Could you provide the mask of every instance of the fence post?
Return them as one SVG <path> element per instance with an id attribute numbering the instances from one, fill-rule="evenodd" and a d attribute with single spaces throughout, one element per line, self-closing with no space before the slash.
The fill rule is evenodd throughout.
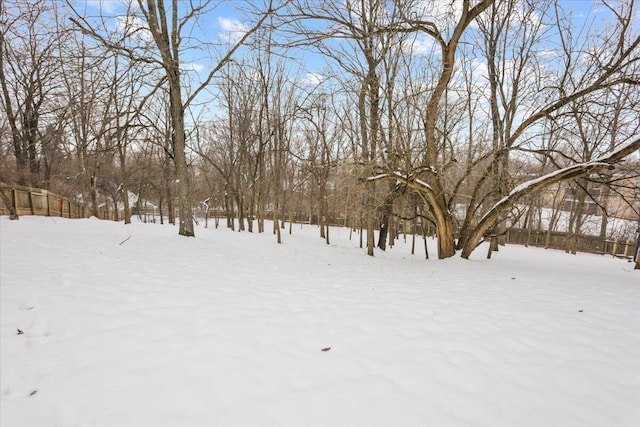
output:
<path id="1" fill-rule="evenodd" d="M 635 261 L 636 264 L 634 269 L 636 270 L 640 270 L 640 223 L 636 231 L 636 241 L 634 249 L 633 257 Z"/>
<path id="2" fill-rule="evenodd" d="M 31 190 L 28 190 L 28 197 L 30 206 L 31 214 L 31 215 L 35 215 L 34 204 L 33 198 L 33 194 Z"/>
<path id="3" fill-rule="evenodd" d="M 614 242 L 612 252 L 612 256 L 615 257 L 616 255 L 618 243 L 618 239 L 617 238 L 613 240 L 615 241 Z"/>
<path id="4" fill-rule="evenodd" d="M 624 257 L 626 258 L 628 257 L 629 247 L 630 247 L 629 243 L 625 241 Z"/>
<path id="5" fill-rule="evenodd" d="M 12 188 L 12 201 L 15 212 L 18 213 L 18 203 L 17 192 L 16 188 Z"/>

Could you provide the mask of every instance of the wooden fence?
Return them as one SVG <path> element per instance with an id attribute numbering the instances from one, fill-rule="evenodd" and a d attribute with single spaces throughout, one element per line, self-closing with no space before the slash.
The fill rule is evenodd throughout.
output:
<path id="1" fill-rule="evenodd" d="M 581 235 L 571 236 L 565 232 L 532 231 L 524 229 L 512 229 L 507 232 L 506 239 L 507 243 L 565 250 L 569 244 L 569 239 L 575 239 L 575 248 L 577 252 L 583 252 L 599 254 L 606 254 L 620 257 L 629 258 L 633 258 L 636 242 L 634 241 L 628 241 L 621 239 L 603 239 L 598 236 Z"/>
<path id="2" fill-rule="evenodd" d="M 637 243 L 635 239 L 617 239 L 609 238 L 603 239 L 599 236 L 583 235 L 570 235 L 566 232 L 542 230 L 538 231 L 533 230 L 512 228 L 506 232 L 505 239 L 506 243 L 553 249 L 566 250 L 569 246 L 569 242 L 574 243 L 576 252 L 580 252 L 611 255 L 617 257 L 630 259 L 634 259 L 635 252 Z M 420 226 L 407 221 L 401 221 L 395 233 L 398 237 L 404 233 L 409 234 L 415 232 L 419 235 L 423 235 Z M 431 224 L 427 224 L 426 236 L 435 236 L 435 229 Z M 454 234 L 457 239 L 458 233 L 457 229 Z"/>
<path id="3" fill-rule="evenodd" d="M 73 219 L 78 218 L 85 218 L 90 216 L 90 210 L 85 207 L 81 202 L 64 197 L 46 190 L 17 185 L 8 185 L 0 182 L 0 190 L 12 205 L 18 215 L 26 215 L 53 216 Z M 106 209 L 99 209 L 99 219 L 114 219 L 114 213 Z M 0 198 L 0 215 L 9 215 L 9 209 L 4 202 L 4 198 Z"/>

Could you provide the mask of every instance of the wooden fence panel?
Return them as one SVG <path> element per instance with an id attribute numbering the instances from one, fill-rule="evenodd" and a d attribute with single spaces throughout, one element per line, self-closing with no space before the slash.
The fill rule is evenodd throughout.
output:
<path id="1" fill-rule="evenodd" d="M 554 249 L 566 250 L 570 236 L 566 232 L 532 231 L 521 229 L 510 229 L 506 236 L 507 243 L 513 244 L 517 244 Z M 599 254 L 609 254 L 614 256 L 627 257 L 631 257 L 634 247 L 634 243 L 621 240 L 603 240 L 598 236 L 577 235 L 576 250 L 579 252 L 583 252 Z"/>
<path id="2" fill-rule="evenodd" d="M 0 182 L 0 189 L 7 197 L 13 205 L 18 215 L 56 216 L 73 219 L 81 218 L 85 218 L 87 211 L 82 203 L 58 195 L 45 190 L 16 185 L 8 185 Z M 0 215 L 8 215 L 9 211 L 8 207 L 4 205 L 3 199 L 0 197 Z M 105 215 L 105 218 L 110 218 L 114 215 Z"/>

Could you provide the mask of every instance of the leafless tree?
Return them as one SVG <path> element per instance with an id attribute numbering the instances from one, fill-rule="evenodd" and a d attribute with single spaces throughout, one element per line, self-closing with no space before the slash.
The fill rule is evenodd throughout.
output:
<path id="1" fill-rule="evenodd" d="M 358 162 L 362 165 L 360 176 L 367 177 L 373 175 L 377 170 L 384 145 L 381 139 L 383 106 L 381 96 L 382 83 L 381 68 L 393 44 L 393 36 L 399 32 L 391 28 L 398 17 L 394 4 L 381 0 L 374 0 L 365 2 L 349 1 L 340 4 L 330 1 L 311 2 L 304 0 L 292 2 L 290 14 L 295 24 L 292 31 L 294 35 L 294 43 L 310 44 L 354 78 L 356 87 L 358 120 L 357 151 Z M 376 181 L 365 179 L 364 184 L 364 205 L 367 236 L 367 255 L 374 256 L 375 232 L 378 222 L 378 204 L 376 194 Z M 309 21 L 324 22 L 322 29 L 312 29 L 304 24 Z M 386 204 L 387 223 L 390 211 L 391 202 Z M 393 65 L 388 63 L 386 69 L 389 73 L 393 73 Z"/>
<path id="2" fill-rule="evenodd" d="M 611 33 L 591 38 L 573 38 L 573 30 L 556 4 L 554 14 L 556 20 L 555 33 L 560 41 L 559 52 L 556 60 L 562 61 L 564 66 L 557 71 L 556 77 L 547 75 L 538 83 L 544 102 L 530 107 L 519 122 L 512 125 L 513 129 L 505 139 L 504 150 L 526 150 L 522 143 L 536 126 L 547 120 L 558 121 L 569 115 L 573 117 L 572 125 L 580 129 L 580 124 L 575 121 L 575 107 L 573 113 L 571 108 L 577 104 L 583 105 L 595 96 L 602 96 L 614 88 L 633 87 L 640 83 L 639 65 L 640 37 L 632 27 L 633 13 L 633 2 L 614 5 L 604 3 L 614 17 L 617 24 Z M 559 181 L 558 176 L 565 180 L 583 176 L 594 167 L 583 157 L 564 166 L 571 167 L 573 172 L 568 175 L 557 173 L 554 179 L 540 179 L 550 185 Z M 473 232 L 476 240 L 464 245 L 463 257 L 468 257 L 471 247 L 475 248 L 479 241 L 477 237 L 480 230 L 484 233 L 493 227 L 486 227 L 486 214 Z M 512 191 L 493 206 L 492 212 L 499 206 L 503 213 L 507 206 L 512 207 L 511 198 L 519 199 L 523 193 L 519 191 Z M 628 137 L 615 135 L 615 147 L 625 145 Z M 627 154 L 633 153 L 633 142 Z M 565 147 L 564 158 L 570 156 Z M 577 145 L 584 146 L 578 138 Z M 601 31 L 592 27 L 589 31 Z M 495 234 L 495 223 L 493 229 L 490 234 Z M 491 217 L 496 218 L 500 217 L 492 213 Z M 584 165 L 581 169 L 576 166 L 580 164 Z M 535 185 L 537 189 L 545 188 Z M 616 157 L 613 162 L 621 159 Z"/>
<path id="3" fill-rule="evenodd" d="M 4 0 L 0 2 L 0 87 L 2 91 L 1 105 L 10 129 L 10 136 L 17 167 L 17 181 L 22 184 L 41 185 L 41 142 L 45 133 L 58 127 L 53 121 L 56 117 L 56 105 L 53 101 L 59 89 L 59 71 L 62 65 L 57 51 L 60 39 L 65 37 L 66 29 L 58 23 L 56 5 L 43 0 L 31 2 Z M 53 137 L 52 131 L 46 137 Z"/>
<path id="4" fill-rule="evenodd" d="M 140 27 L 135 33 L 141 32 L 151 38 L 154 43 L 145 43 L 142 49 L 112 43 L 104 37 L 102 30 L 86 17 L 76 11 L 77 15 L 74 21 L 81 30 L 102 43 L 104 47 L 128 58 L 156 65 L 162 69 L 164 74 L 158 85 L 166 84 L 169 89 L 169 101 L 172 130 L 171 141 L 176 174 L 179 218 L 180 222 L 179 234 L 185 236 L 195 236 L 186 149 L 185 112 L 203 90 L 207 87 L 216 74 L 233 55 L 278 7 L 270 1 L 256 23 L 216 62 L 203 80 L 189 90 L 185 90 L 183 79 L 184 75 L 181 60 L 184 50 L 199 42 L 192 37 L 186 37 L 186 32 L 191 31 L 202 16 L 210 11 L 212 5 L 211 1 L 192 3 L 185 7 L 183 3 L 177 0 L 137 0 L 137 12 L 132 8 L 128 9 L 124 19 L 139 19 Z M 125 34 L 127 38 L 133 34 Z"/>

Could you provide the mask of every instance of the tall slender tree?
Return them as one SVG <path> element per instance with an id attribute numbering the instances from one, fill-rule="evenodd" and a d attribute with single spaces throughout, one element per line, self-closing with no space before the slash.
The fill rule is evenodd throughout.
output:
<path id="1" fill-rule="evenodd" d="M 187 4 L 178 0 L 137 0 L 138 15 L 130 7 L 125 19 L 140 19 L 140 27 L 136 32 L 147 31 L 153 42 L 153 49 L 148 43 L 140 49 L 110 42 L 87 18 L 77 12 L 74 21 L 80 29 L 103 43 L 104 47 L 132 59 L 158 65 L 163 70 L 164 78 L 158 82 L 159 85 L 167 84 L 169 94 L 169 107 L 172 130 L 171 140 L 176 177 L 179 218 L 179 234 L 185 236 L 195 236 L 186 148 L 187 140 L 185 120 L 185 112 L 220 70 L 255 31 L 262 26 L 263 22 L 281 6 L 275 6 L 270 0 L 256 23 L 243 34 L 212 67 L 210 71 L 202 81 L 194 87 L 186 88 L 183 81 L 184 73 L 181 62 L 185 49 L 190 47 L 184 44 L 193 41 L 193 37 L 186 37 L 185 33 L 192 30 L 200 18 L 211 10 L 212 2 L 208 1 Z"/>

